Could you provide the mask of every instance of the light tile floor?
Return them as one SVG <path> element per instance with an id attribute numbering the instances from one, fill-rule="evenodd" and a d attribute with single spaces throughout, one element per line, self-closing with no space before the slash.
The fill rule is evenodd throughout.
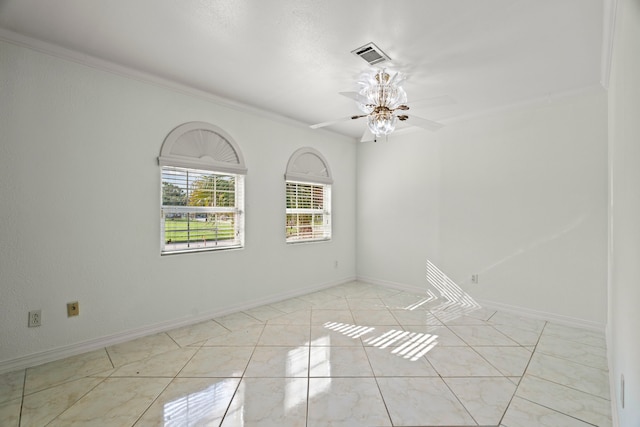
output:
<path id="1" fill-rule="evenodd" d="M 344 285 L 132 341 L 20 371 L 0 375 L 0 425 L 5 426 L 296 426 L 504 426 L 508 427 L 611 426 L 611 421 L 605 341 L 603 334 L 522 317 L 467 304 L 445 303 L 433 294 L 419 295 L 354 281 Z"/>

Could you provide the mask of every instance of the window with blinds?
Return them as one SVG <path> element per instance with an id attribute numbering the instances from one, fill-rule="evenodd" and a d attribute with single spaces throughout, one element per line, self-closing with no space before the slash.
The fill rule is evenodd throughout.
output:
<path id="1" fill-rule="evenodd" d="M 170 166 L 162 166 L 162 206 L 161 210 L 162 254 L 194 251 L 237 248 L 244 245 L 243 193 L 244 179 L 242 175 Z"/>
<path id="2" fill-rule="evenodd" d="M 298 242 L 327 240 L 331 238 L 330 194 L 331 186 L 327 184 L 317 184 L 302 182 L 286 181 L 286 242 Z"/>

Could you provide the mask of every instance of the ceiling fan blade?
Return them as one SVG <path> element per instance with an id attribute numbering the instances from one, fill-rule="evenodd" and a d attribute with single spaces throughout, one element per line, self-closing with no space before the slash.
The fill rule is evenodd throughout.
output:
<path id="1" fill-rule="evenodd" d="M 336 119 L 331 121 L 310 125 L 310 128 L 315 129 L 332 125 L 332 124 L 339 123 L 345 121 L 356 119 L 363 117 L 365 117 L 368 115 L 353 115 L 355 116 L 342 117 L 344 118 Z"/>
<path id="2" fill-rule="evenodd" d="M 370 101 L 365 97 L 356 92 L 339 92 L 339 94 L 351 99 L 361 104 L 366 105 L 370 103 Z"/>
<path id="3" fill-rule="evenodd" d="M 310 128 L 315 129 L 324 127 L 329 126 L 333 124 L 345 121 L 351 120 L 351 116 L 347 117 L 345 117 L 338 119 L 321 123 L 310 125 Z"/>
<path id="4" fill-rule="evenodd" d="M 450 105 L 457 104 L 457 101 L 449 95 L 445 95 L 441 96 L 421 99 L 409 103 L 410 107 L 415 108 L 433 108 L 437 107 Z"/>
<path id="5" fill-rule="evenodd" d="M 405 120 L 406 125 L 416 126 L 432 131 L 436 131 L 442 128 L 444 125 L 440 123 L 430 120 L 415 116 L 411 115 Z"/>

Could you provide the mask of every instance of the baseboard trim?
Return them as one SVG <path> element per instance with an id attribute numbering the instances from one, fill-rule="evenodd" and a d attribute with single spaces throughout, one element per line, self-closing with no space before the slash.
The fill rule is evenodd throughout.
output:
<path id="1" fill-rule="evenodd" d="M 492 301 L 480 299 L 475 299 L 479 304 L 485 307 L 507 312 L 535 319 L 544 320 L 567 326 L 591 330 L 603 333 L 605 332 L 605 324 L 598 322 L 591 321 L 539 310 Z"/>
<path id="2" fill-rule="evenodd" d="M 544 320 L 568 326 L 592 330 L 604 333 L 606 325 L 602 323 L 586 320 L 544 311 L 487 300 L 474 298 L 481 306 L 518 315 L 535 319 Z M 426 284 L 424 287 L 376 279 L 362 276 L 358 276 L 358 280 L 369 283 L 388 287 L 410 292 L 425 292 L 427 288 Z"/>
<path id="3" fill-rule="evenodd" d="M 332 282 L 327 282 L 255 299 L 221 309 L 215 310 L 196 316 L 162 322 L 126 331 L 55 348 L 0 362 L 0 374 L 20 370 L 107 347 L 134 339 L 198 323 L 204 321 L 267 304 L 273 303 L 318 291 L 356 280 L 355 276 L 343 278 Z"/>
<path id="4" fill-rule="evenodd" d="M 426 286 L 422 287 L 414 285 L 410 285 L 398 282 L 395 282 L 377 279 L 364 276 L 358 276 L 357 279 L 358 281 L 367 283 L 386 287 L 403 291 L 412 292 L 424 292 L 429 288 Z"/>

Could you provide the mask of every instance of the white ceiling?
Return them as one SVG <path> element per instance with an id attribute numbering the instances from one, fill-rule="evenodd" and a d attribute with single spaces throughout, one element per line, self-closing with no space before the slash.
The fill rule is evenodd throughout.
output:
<path id="1" fill-rule="evenodd" d="M 350 51 L 372 41 L 393 59 L 383 66 L 409 75 L 405 86 L 410 102 L 446 95 L 457 101 L 453 104 L 430 108 L 416 101 L 410 112 L 425 118 L 446 122 L 599 85 L 603 32 L 603 0 L 181 0 L 0 0 L 0 38 L 33 46 L 46 51 L 114 69 L 129 69 L 284 116 L 309 125 L 358 113 L 355 103 L 337 93 L 355 90 L 358 75 L 370 66 Z M 365 121 L 349 121 L 329 128 L 351 137 L 361 137 Z"/>

